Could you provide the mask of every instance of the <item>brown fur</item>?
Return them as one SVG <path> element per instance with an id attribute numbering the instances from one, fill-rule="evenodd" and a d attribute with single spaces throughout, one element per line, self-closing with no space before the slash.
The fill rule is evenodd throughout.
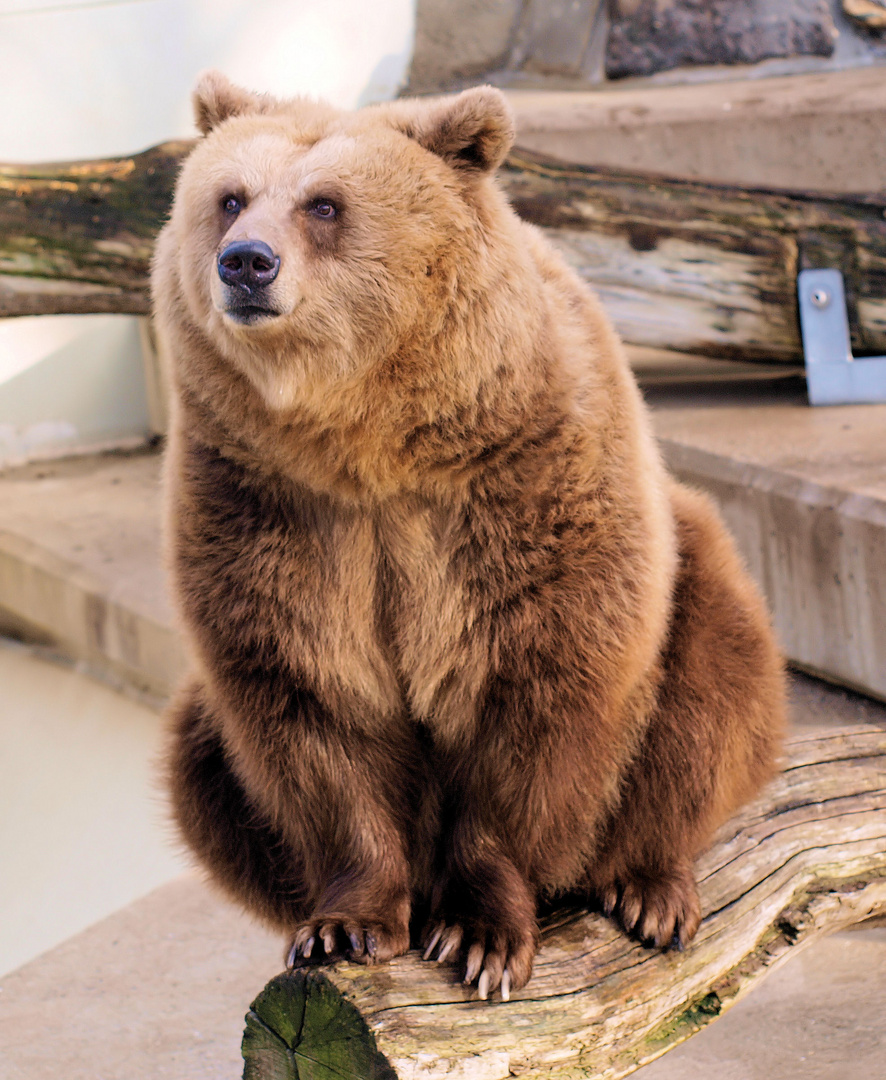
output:
<path id="1" fill-rule="evenodd" d="M 169 773 L 176 816 L 187 841 L 228 893 L 290 935 L 293 963 L 344 953 L 358 960 L 384 959 L 406 950 L 418 914 L 429 915 L 428 955 L 457 958 L 483 991 L 526 983 L 536 949 L 538 900 L 578 889 L 594 895 L 630 930 L 658 946 L 691 939 L 700 917 L 691 863 L 716 826 L 771 775 L 783 720 L 782 670 L 764 610 L 709 502 L 667 479 L 619 343 L 597 302 L 533 229 L 514 216 L 491 177 L 514 137 L 505 99 L 489 87 L 434 101 L 391 103 L 349 115 L 312 102 L 258 98 L 211 74 L 195 94 L 203 140 L 183 168 L 171 219 L 158 242 L 154 277 L 157 318 L 174 363 L 177 400 L 167 467 L 170 558 L 180 613 L 194 653 L 193 674 L 173 705 Z M 227 243 L 262 239 L 281 257 L 280 273 L 261 295 L 276 313 L 245 326 L 233 316 L 215 259 Z"/>

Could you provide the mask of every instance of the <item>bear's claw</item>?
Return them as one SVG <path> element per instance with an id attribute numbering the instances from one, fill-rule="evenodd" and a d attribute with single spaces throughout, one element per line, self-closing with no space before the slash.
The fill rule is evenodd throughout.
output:
<path id="1" fill-rule="evenodd" d="M 408 933 L 375 920 L 363 921 L 343 915 L 329 915 L 308 920 L 293 931 L 285 961 L 287 968 L 333 961 L 342 958 L 365 964 L 385 961 L 405 951 L 408 946 Z"/>
<path id="2" fill-rule="evenodd" d="M 429 961 L 439 941 L 446 926 L 445 922 L 440 922 L 432 929 L 423 954 L 423 959 Z"/>
<path id="3" fill-rule="evenodd" d="M 510 1001 L 511 991 L 523 987 L 530 977 L 536 948 L 534 937 L 531 933 L 525 935 L 513 932 L 473 930 L 469 933 L 458 923 L 447 926 L 443 921 L 430 926 L 425 936 L 426 944 L 423 956 L 426 960 L 434 959 L 439 963 L 451 960 L 461 951 L 465 939 L 469 941 L 465 957 L 463 984 L 470 985 L 476 983 L 479 1000 L 488 1000 L 491 994 L 500 989 L 501 1001 Z"/>
<path id="4" fill-rule="evenodd" d="M 599 890 L 599 898 L 602 908 L 607 915 L 614 915 L 627 933 L 651 947 L 682 951 L 695 935 L 701 920 L 701 911 L 694 877 L 690 870 L 677 870 L 667 874 L 653 876 L 634 876 Z"/>

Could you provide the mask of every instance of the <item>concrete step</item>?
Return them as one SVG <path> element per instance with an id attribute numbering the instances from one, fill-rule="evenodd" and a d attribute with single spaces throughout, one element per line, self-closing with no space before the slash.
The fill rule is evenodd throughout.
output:
<path id="1" fill-rule="evenodd" d="M 805 670 L 886 700 L 886 405 L 808 407 L 802 379 L 647 387 L 659 440 L 669 467 L 680 478 L 711 493 L 717 501 L 751 572 L 767 596 L 780 641 L 790 661 Z"/>
<path id="2" fill-rule="evenodd" d="M 682 478 L 715 495 L 752 571 L 768 598 L 782 645 L 796 666 L 886 700 L 886 404 L 812 409 L 805 402 L 801 380 L 752 380 L 713 384 L 663 381 L 646 389 L 667 463 Z M 55 646 L 99 673 L 161 701 L 176 683 L 184 662 L 165 592 L 160 553 L 159 456 L 155 453 L 105 455 L 26 467 L 0 475 L 0 630 Z"/>
<path id="3" fill-rule="evenodd" d="M 158 702 L 167 697 L 183 668 L 183 658 L 166 595 L 160 549 L 160 455 L 156 452 L 106 454 L 30 465 L 0 475 L 0 631 L 54 647 L 112 682 L 131 688 Z"/>
<path id="4" fill-rule="evenodd" d="M 612 87 L 593 91 L 507 90 L 517 117 L 517 145 L 571 163 L 742 186 L 867 194 L 886 188 L 886 144 L 881 136 L 886 120 L 886 66 L 840 71 L 673 86 Z"/>

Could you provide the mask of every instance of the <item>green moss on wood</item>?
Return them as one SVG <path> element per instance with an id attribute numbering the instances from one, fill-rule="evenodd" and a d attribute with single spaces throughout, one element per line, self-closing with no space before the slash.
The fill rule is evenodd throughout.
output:
<path id="1" fill-rule="evenodd" d="M 724 1007 L 718 994 L 712 992 L 697 1000 L 649 1035 L 647 1042 L 652 1048 L 657 1044 L 669 1045 L 682 1041 L 699 1030 L 718 1016 Z"/>
<path id="2" fill-rule="evenodd" d="M 299 970 L 273 978 L 252 1004 L 247 1015 L 242 1050 L 245 1063 L 243 1080 L 396 1080 L 396 1074 L 385 1057 L 378 1051 L 374 1037 L 359 1012 L 327 978 L 319 972 Z"/>

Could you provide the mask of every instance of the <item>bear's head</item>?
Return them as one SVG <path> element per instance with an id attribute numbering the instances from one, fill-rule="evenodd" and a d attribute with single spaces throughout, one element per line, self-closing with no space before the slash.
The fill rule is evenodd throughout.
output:
<path id="1" fill-rule="evenodd" d="M 327 392 L 336 381 L 354 381 L 383 364 L 418 365 L 436 363 L 431 353 L 468 309 L 484 319 L 482 296 L 511 273 L 520 244 L 508 245 L 506 221 L 513 217 L 491 177 L 512 143 L 515 128 L 505 97 L 492 87 L 480 87 L 449 98 L 393 102 L 349 113 L 306 99 L 281 101 L 237 88 L 216 72 L 202 77 L 194 96 L 197 122 L 203 136 L 184 166 L 164 244 L 164 261 L 173 263 L 174 293 L 184 300 L 183 318 L 249 379 L 270 408 L 284 408 Z"/>

